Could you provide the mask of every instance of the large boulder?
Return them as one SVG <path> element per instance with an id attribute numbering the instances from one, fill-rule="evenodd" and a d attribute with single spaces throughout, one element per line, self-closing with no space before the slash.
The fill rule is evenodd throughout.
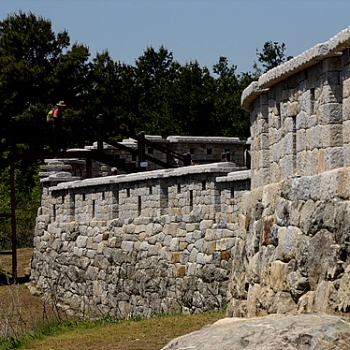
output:
<path id="1" fill-rule="evenodd" d="M 234 350 L 244 349 L 249 350 L 324 350 L 332 349 L 343 350 L 350 350 L 350 319 L 320 313 L 318 314 L 307 314 L 283 316 L 284 315 L 271 315 L 264 317 L 258 317 L 249 319 L 239 318 L 227 318 L 220 320 L 215 323 L 200 330 L 178 338 L 172 341 L 166 346 L 162 350 Z"/>

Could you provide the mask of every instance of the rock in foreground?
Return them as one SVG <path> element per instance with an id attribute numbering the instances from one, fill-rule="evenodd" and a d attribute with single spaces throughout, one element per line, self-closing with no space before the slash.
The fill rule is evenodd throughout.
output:
<path id="1" fill-rule="evenodd" d="M 334 349 L 339 350 L 350 350 L 350 320 L 345 318 L 324 314 L 304 314 L 291 316 L 275 315 L 248 319 L 236 318 L 225 318 L 203 329 L 175 339 L 161 350 L 238 350 L 242 349 L 251 350 L 326 350 Z"/>

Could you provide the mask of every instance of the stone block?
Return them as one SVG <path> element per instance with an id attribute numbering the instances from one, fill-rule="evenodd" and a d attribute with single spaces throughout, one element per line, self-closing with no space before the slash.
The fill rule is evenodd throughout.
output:
<path id="1" fill-rule="evenodd" d="M 350 143 L 350 120 L 345 120 L 342 125 L 342 131 L 343 141 L 345 144 Z"/>
<path id="2" fill-rule="evenodd" d="M 314 114 L 315 115 L 307 116 L 307 128 L 311 128 L 317 125 L 318 123 L 318 119 L 316 115 Z"/>
<path id="3" fill-rule="evenodd" d="M 259 134 L 266 133 L 268 132 L 268 121 L 265 119 L 259 119 L 257 122 L 257 130 Z"/>
<path id="4" fill-rule="evenodd" d="M 343 158 L 344 158 L 343 162 L 343 166 L 347 167 L 350 166 L 350 144 L 344 144 L 343 147 Z"/>
<path id="5" fill-rule="evenodd" d="M 303 234 L 299 228 L 293 226 L 289 226 L 285 228 L 280 228 L 278 232 L 278 245 L 276 249 L 276 259 L 280 260 L 284 262 L 288 262 L 296 258 L 296 252 L 299 244 L 300 236 Z"/>
<path id="6" fill-rule="evenodd" d="M 343 168 L 339 169 L 338 173 L 337 190 L 337 195 L 339 198 L 347 200 L 350 196 L 350 167 L 345 167 L 347 168 Z"/>
<path id="7" fill-rule="evenodd" d="M 349 71 L 350 73 L 349 67 L 350 67 L 348 63 L 344 68 L 343 71 L 343 98 L 346 98 L 350 96 L 350 86 Z"/>
<path id="8" fill-rule="evenodd" d="M 202 252 L 207 255 L 212 255 L 216 250 L 216 240 L 212 240 L 214 241 L 204 241 L 203 244 L 202 248 Z"/>
<path id="9" fill-rule="evenodd" d="M 259 168 L 268 168 L 270 165 L 270 151 L 268 150 L 262 150 L 260 151 L 259 152 Z"/>
<path id="10" fill-rule="evenodd" d="M 275 209 L 276 197 L 278 188 L 278 184 L 272 184 L 270 185 L 264 186 L 263 191 L 262 200 L 262 204 L 264 208 L 264 214 L 262 215 L 268 215 L 266 216 L 272 215 Z"/>
<path id="11" fill-rule="evenodd" d="M 300 111 L 296 116 L 296 124 L 295 126 L 296 130 L 304 129 L 307 128 L 307 113 L 306 115 L 305 111 Z"/>
<path id="12" fill-rule="evenodd" d="M 328 201 L 337 197 L 338 181 L 338 176 L 339 172 L 336 170 L 332 171 L 328 171 L 321 174 L 320 179 L 320 200 L 323 201 Z"/>
<path id="13" fill-rule="evenodd" d="M 320 99 L 320 103 L 322 104 L 333 103 L 342 103 L 342 87 L 339 85 L 324 85 L 322 91 L 322 95 Z"/>
<path id="14" fill-rule="evenodd" d="M 121 244 L 121 248 L 123 251 L 131 253 L 133 250 L 134 246 L 134 242 L 128 241 L 123 241 Z"/>
<path id="15" fill-rule="evenodd" d="M 349 311 L 350 303 L 349 287 L 350 283 L 350 266 L 348 266 L 345 270 L 344 274 L 340 280 L 338 292 L 337 297 L 338 302 L 337 309 L 341 311 L 342 312 L 347 312 L 348 309 Z"/>
<path id="16" fill-rule="evenodd" d="M 340 73 L 337 71 L 327 71 L 329 72 L 324 72 L 323 77 L 325 85 L 329 85 L 333 87 L 334 86 L 339 86 L 340 82 Z"/>
<path id="17" fill-rule="evenodd" d="M 334 124 L 338 124 L 342 123 L 343 118 L 342 115 L 342 105 L 337 103 L 329 103 L 327 104 L 321 105 L 318 109 L 316 114 L 319 122 L 321 125 Z"/>
<path id="18" fill-rule="evenodd" d="M 306 133 L 305 129 L 298 129 L 296 133 L 296 152 L 301 152 L 306 150 Z"/>
<path id="19" fill-rule="evenodd" d="M 291 103 L 289 107 L 289 115 L 290 117 L 294 117 L 297 116 L 299 107 L 299 103 L 296 101 L 295 101 Z"/>
<path id="20" fill-rule="evenodd" d="M 342 59 L 338 57 L 329 57 L 331 58 L 327 58 L 322 61 L 322 68 L 323 72 L 341 71 L 342 69 Z"/>
<path id="21" fill-rule="evenodd" d="M 283 155 L 289 155 L 293 154 L 294 151 L 295 153 L 294 144 L 294 134 L 293 132 L 289 132 L 285 134 L 284 140 L 284 144 Z"/>
<path id="22" fill-rule="evenodd" d="M 221 239 L 216 241 L 216 246 L 215 250 L 218 251 L 226 251 L 232 248 L 235 242 L 235 238 L 223 238 Z"/>
<path id="23" fill-rule="evenodd" d="M 179 245 L 180 241 L 179 238 L 172 238 L 170 244 L 170 251 L 178 251 L 179 249 Z"/>
<path id="24" fill-rule="evenodd" d="M 172 253 L 171 262 L 172 264 L 177 263 L 181 262 L 180 261 L 180 252 L 174 252 Z"/>
<path id="25" fill-rule="evenodd" d="M 322 144 L 322 148 L 333 147 L 341 147 L 343 144 L 343 125 L 341 124 L 329 124 L 331 125 L 326 125 L 322 126 L 321 132 Z"/>
<path id="26" fill-rule="evenodd" d="M 312 150 L 315 148 L 321 148 L 322 146 L 322 129 L 320 125 L 317 125 L 309 129 L 310 131 L 310 149 Z"/>
<path id="27" fill-rule="evenodd" d="M 294 167 L 294 155 L 292 154 L 288 155 L 287 155 L 281 160 L 280 164 L 281 168 L 281 173 L 282 179 L 286 179 L 287 178 L 290 176 L 294 175 L 295 170 Z"/>
<path id="28" fill-rule="evenodd" d="M 269 137 L 269 149 L 271 149 L 271 145 L 272 146 L 274 145 L 276 141 L 275 140 L 275 130 L 272 128 L 270 128 L 268 133 Z"/>
<path id="29" fill-rule="evenodd" d="M 264 150 L 269 150 L 269 135 L 266 131 L 266 133 L 263 133 L 259 135 L 259 139 L 260 143 L 259 145 L 259 149 Z"/>
<path id="30" fill-rule="evenodd" d="M 302 207 L 300 213 L 300 227 L 301 231 L 305 234 L 309 234 L 310 230 L 311 223 L 311 219 L 316 207 L 315 201 L 311 200 L 307 200 L 303 206 Z"/>
<path id="31" fill-rule="evenodd" d="M 319 153 L 319 150 L 316 148 L 315 147 L 312 151 L 308 151 L 307 154 L 306 158 L 307 162 L 306 169 L 306 175 L 310 176 L 311 175 L 316 175 L 318 172 Z"/>
<path id="32" fill-rule="evenodd" d="M 282 291 L 289 291 L 288 282 L 288 275 L 294 270 L 295 266 L 295 262 L 293 261 L 287 263 L 277 260 L 272 262 L 271 263 L 271 274 L 270 279 L 271 287 L 275 292 Z"/>
<path id="33" fill-rule="evenodd" d="M 280 159 L 280 148 L 278 144 L 273 144 L 275 145 L 272 145 L 270 149 L 271 151 L 270 150 L 271 156 L 271 161 L 274 162 L 278 162 Z"/>
<path id="34" fill-rule="evenodd" d="M 325 149 L 326 170 L 330 170 L 338 168 L 343 167 L 344 161 L 343 147 L 330 147 Z"/>
<path id="35" fill-rule="evenodd" d="M 77 247 L 80 248 L 85 248 L 87 244 L 88 238 L 89 237 L 83 236 L 78 236 L 76 242 Z"/>
<path id="36" fill-rule="evenodd" d="M 195 248 L 193 248 L 190 253 L 189 260 L 189 262 L 193 262 L 192 263 L 196 262 L 198 253 L 198 250 Z"/>
<path id="37" fill-rule="evenodd" d="M 310 90 L 308 90 L 301 94 L 299 102 L 299 111 L 303 111 L 309 116 L 313 114 L 313 110 L 314 106 L 313 104 L 314 102 Z"/>

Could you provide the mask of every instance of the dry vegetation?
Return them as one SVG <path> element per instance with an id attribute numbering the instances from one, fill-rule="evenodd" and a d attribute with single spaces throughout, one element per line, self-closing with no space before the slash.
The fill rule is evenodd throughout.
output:
<path id="1" fill-rule="evenodd" d="M 210 324 L 223 317 L 225 313 L 214 313 L 185 316 L 181 315 L 157 317 L 149 320 L 126 320 L 115 322 L 80 323 L 72 322 L 64 322 L 59 325 L 55 323 L 50 329 L 52 335 L 44 336 L 45 323 L 49 320 L 57 320 L 55 309 L 44 306 L 40 297 L 31 295 L 25 283 L 10 285 L 5 282 L 0 288 L 0 340 L 6 336 L 19 337 L 23 334 L 32 334 L 30 342 L 26 341 L 22 345 L 21 349 L 74 350 L 82 349 L 93 350 L 153 350 L 160 349 L 172 339 L 199 329 L 205 325 Z M 18 276 L 20 281 L 24 282 L 32 253 L 31 249 L 18 249 Z M 0 271 L 2 278 L 2 282 L 6 281 L 5 274 L 9 274 L 11 270 L 11 255 L 4 255 L 0 254 Z M 10 349 L 10 343 L 2 345 L 4 349 Z"/>

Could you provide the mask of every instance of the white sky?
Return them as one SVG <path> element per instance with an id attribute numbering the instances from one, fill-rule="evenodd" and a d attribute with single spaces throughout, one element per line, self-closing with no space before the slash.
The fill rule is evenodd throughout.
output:
<path id="1" fill-rule="evenodd" d="M 196 59 L 202 67 L 207 66 L 210 70 L 222 55 L 227 57 L 230 65 L 237 65 L 237 73 L 251 71 L 255 60 L 257 62 L 256 49 L 260 51 L 266 41 L 275 41 L 286 44 L 286 55 L 295 56 L 321 42 L 326 41 L 350 25 L 350 0 L 345 0 L 0 0 L 0 19 L 3 20 L 8 14 L 21 10 L 25 12 L 29 11 L 51 20 L 55 34 L 64 29 L 68 31 L 72 42 L 83 43 L 89 47 L 92 57 L 107 48 L 113 60 L 132 64 L 150 46 L 157 49 L 162 45 L 174 54 L 174 59 L 183 64 Z"/>

